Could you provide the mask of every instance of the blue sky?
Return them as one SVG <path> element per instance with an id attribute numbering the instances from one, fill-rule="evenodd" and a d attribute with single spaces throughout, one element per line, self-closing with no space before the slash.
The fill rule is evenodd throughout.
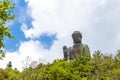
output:
<path id="1" fill-rule="evenodd" d="M 18 19 L 18 18 L 21 14 L 20 9 L 24 10 L 25 8 L 26 10 L 27 6 L 24 0 L 19 1 L 17 2 L 14 10 L 15 10 L 14 13 L 16 17 L 14 21 L 13 20 L 13 24 L 11 29 L 11 33 L 14 37 L 15 35 L 15 39 L 11 39 L 7 38 L 5 40 L 5 46 L 6 44 L 5 49 L 8 51 L 13 51 L 17 50 L 20 44 L 20 42 L 25 41 L 23 40 L 27 40 L 24 35 L 20 28 L 20 27 L 22 24 Z M 32 20 L 28 19 L 29 22 L 32 22 L 30 21 Z M 12 3 L 14 3 L 13 1 Z"/>
<path id="2" fill-rule="evenodd" d="M 19 47 L 21 42 L 31 40 L 28 38 L 29 39 L 25 38 L 25 36 L 23 32 L 20 27 L 24 21 L 25 22 L 28 26 L 28 28 L 30 28 L 33 26 L 31 24 L 32 20 L 31 16 L 25 16 L 26 14 L 27 6 L 27 2 L 26 2 L 23 0 L 18 0 L 18 2 L 16 2 L 15 10 L 14 8 L 15 12 L 14 13 L 16 17 L 14 21 L 13 20 L 13 24 L 11 29 L 11 33 L 14 37 L 15 35 L 15 39 L 12 39 L 6 38 L 4 42 L 6 46 L 5 45 L 5 50 L 10 51 L 14 51 L 18 50 Z M 56 40 L 56 34 L 50 35 L 50 36 L 45 33 L 44 33 L 40 36 L 38 37 L 40 38 L 36 38 L 33 40 L 37 40 L 41 41 L 41 42 L 44 46 L 45 49 L 49 49 L 52 45 L 53 41 Z M 23 19 L 21 23 L 21 20 L 18 19 L 21 17 L 25 18 L 24 19 L 24 20 Z M 24 14 L 21 14 L 21 10 L 22 12 Z M 11 3 L 15 3 L 14 1 Z"/>
<path id="3" fill-rule="evenodd" d="M 63 58 L 63 55 L 62 46 L 66 45 L 68 47 L 72 46 L 73 42 L 71 36 L 72 32 L 76 30 L 78 30 L 82 33 L 83 37 L 82 41 L 83 43 L 88 45 L 90 49 L 91 55 L 97 50 L 101 50 L 105 55 L 107 55 L 111 53 L 114 55 L 120 47 L 120 17 L 120 4 L 119 6 L 120 2 L 119 0 L 11 0 L 11 1 L 16 3 L 15 10 L 16 19 L 12 22 L 11 22 L 13 25 L 11 29 L 11 33 L 16 37 L 13 40 L 6 38 L 4 42 L 6 46 L 5 49 L 6 54 L 6 58 L 4 60 L 0 61 L 0 67 L 1 67 L 5 68 L 8 61 L 12 61 L 13 63 L 13 67 L 17 67 L 20 70 L 22 70 L 23 64 L 24 59 L 29 56 L 31 59 L 31 61 L 40 61 L 44 63 L 48 62 L 52 62 L 54 60 L 59 58 Z"/>

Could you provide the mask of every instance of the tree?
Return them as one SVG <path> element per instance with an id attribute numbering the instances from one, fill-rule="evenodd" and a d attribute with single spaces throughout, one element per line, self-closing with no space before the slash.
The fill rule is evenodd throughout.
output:
<path id="1" fill-rule="evenodd" d="M 10 30 L 10 25 L 6 25 L 12 20 L 14 20 L 15 17 L 13 13 L 14 9 L 14 7 L 15 5 L 10 3 L 10 1 L 8 0 L 2 0 L 4 1 L 0 1 L 0 58 L 1 60 L 4 56 L 5 58 L 5 55 L 3 51 L 3 49 L 5 46 L 3 42 L 5 38 L 6 35 L 8 38 L 15 38 L 11 35 Z"/>
<path id="2" fill-rule="evenodd" d="M 28 55 L 25 60 L 23 62 L 23 69 L 26 69 L 30 67 L 31 61 L 31 59 Z"/>
<path id="3" fill-rule="evenodd" d="M 7 68 L 12 68 L 12 62 L 10 60 L 7 65 Z"/>
<path id="4" fill-rule="evenodd" d="M 31 67 L 27 67 L 29 68 L 23 70 L 21 74 L 21 78 L 24 80 L 120 80 L 120 54 L 118 50 L 118 54 L 117 54 L 114 56 L 110 54 L 108 55 L 101 53 L 101 50 L 100 52 L 99 50 L 94 52 L 93 57 L 90 58 L 86 56 L 87 57 L 83 57 L 79 55 L 73 60 L 69 62 L 68 62 L 63 59 L 58 59 L 53 61 L 52 63 L 44 64 L 41 63 L 37 65 L 34 65 L 37 63 L 35 62 L 34 62 L 31 64 L 36 66 Z"/>
<path id="5" fill-rule="evenodd" d="M 21 74 L 18 70 L 9 68 L 7 68 L 3 70 L 6 71 L 8 73 L 8 77 L 5 79 L 2 80 L 22 80 L 20 78 Z M 1 79 L 0 78 L 0 80 L 1 80 Z"/>
<path id="6" fill-rule="evenodd" d="M 8 78 L 9 76 L 7 72 L 8 71 L 3 70 L 5 69 L 0 68 L 0 80 L 4 80 Z"/>

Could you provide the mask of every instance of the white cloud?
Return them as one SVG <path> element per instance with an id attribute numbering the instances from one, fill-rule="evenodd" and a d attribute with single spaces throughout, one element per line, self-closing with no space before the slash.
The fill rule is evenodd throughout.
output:
<path id="1" fill-rule="evenodd" d="M 115 41 L 116 41 L 117 33 L 119 33 L 120 32 L 116 30 L 119 28 L 119 21 L 120 16 L 119 15 L 120 11 L 118 8 L 120 7 L 118 3 L 120 3 L 118 0 L 113 1 L 111 0 L 70 0 L 38 0 L 40 1 L 29 0 L 28 3 L 28 7 L 32 8 L 31 9 L 31 17 L 33 18 L 33 22 L 32 23 L 33 27 L 29 29 L 24 31 L 26 37 L 34 38 L 39 37 L 42 33 L 47 32 L 50 34 L 57 33 L 58 43 L 60 38 L 65 39 L 62 37 L 58 37 L 61 35 L 66 37 L 64 38 L 69 38 L 71 34 L 74 30 L 78 30 L 82 32 L 83 34 L 83 42 L 86 42 L 90 47 L 92 52 L 99 49 L 105 52 L 115 52 L 115 49 L 118 47 Z M 112 46 L 108 46 L 110 45 L 114 45 L 114 50 Z M 65 43 L 63 42 L 63 44 L 67 44 Z M 106 45 L 103 44 L 106 43 Z"/>
<path id="2" fill-rule="evenodd" d="M 63 57 L 62 54 L 59 54 L 59 50 L 61 50 L 60 47 L 61 49 L 61 44 L 56 41 L 54 43 L 55 45 L 51 47 L 50 51 L 48 50 L 46 50 L 44 49 L 42 44 L 38 41 L 35 41 L 31 40 L 29 41 L 21 42 L 21 44 L 18 50 L 19 51 L 13 52 L 8 52 L 6 53 L 6 57 L 2 60 L 0 60 L 0 67 L 4 68 L 6 67 L 8 62 L 11 61 L 12 61 L 13 67 L 13 68 L 17 67 L 20 71 L 24 68 L 21 67 L 24 67 L 24 63 L 22 62 L 26 62 L 24 60 L 29 56 L 31 59 L 30 63 L 32 61 L 38 61 L 39 63 L 39 59 L 44 60 L 46 60 L 42 62 L 47 63 L 48 61 L 51 62 L 56 59 L 58 58 L 62 58 Z M 59 43 L 59 47 L 58 45 Z"/>
<path id="3" fill-rule="evenodd" d="M 26 24 L 24 22 L 21 28 L 24 33 L 26 38 L 30 38 L 32 39 L 29 41 L 22 42 L 20 46 L 18 51 L 11 53 L 6 54 L 7 57 L 5 58 L 3 62 L 6 62 L 10 60 L 15 62 L 13 63 L 20 68 L 18 69 L 21 69 L 20 62 L 25 59 L 26 56 L 30 56 L 33 60 L 37 60 L 40 58 L 44 59 L 47 61 L 53 61 L 54 59 L 61 58 L 63 57 L 62 48 L 63 45 L 71 46 L 72 44 L 71 33 L 75 30 L 80 30 L 83 35 L 83 43 L 85 43 L 89 45 L 92 54 L 95 50 L 102 50 L 104 53 L 109 52 L 115 53 L 119 48 L 120 46 L 120 41 L 119 43 L 120 37 L 119 38 L 120 32 L 120 23 L 120 18 L 119 13 L 120 15 L 119 5 L 120 1 L 118 0 L 113 1 L 111 0 L 36 0 L 38 1 L 32 0 L 26 0 L 28 3 L 28 9 L 31 10 L 29 13 L 33 19 L 32 23 L 33 27 L 28 29 Z M 43 46 L 40 41 L 36 41 L 32 40 L 33 38 L 37 38 L 43 33 L 53 34 L 56 33 L 57 35 L 57 40 L 55 40 L 52 46 L 49 50 L 44 49 Z M 13 56 L 15 56 L 15 60 L 12 60 Z"/>
<path id="4" fill-rule="evenodd" d="M 1 65 L 0 66 L 4 68 L 5 68 L 7 63 L 10 61 L 12 61 L 13 67 L 14 69 L 16 67 L 20 70 L 22 70 L 23 64 L 23 60 L 27 59 L 25 58 L 29 56 L 32 60 L 37 61 L 42 57 L 44 57 L 42 55 L 42 51 L 43 47 L 42 49 L 40 42 L 31 40 L 30 41 L 24 42 L 22 42 L 18 50 L 19 51 L 13 52 L 7 52 L 6 55 L 5 59 L 4 59 L 0 61 Z M 37 54 L 36 52 L 37 50 Z"/>

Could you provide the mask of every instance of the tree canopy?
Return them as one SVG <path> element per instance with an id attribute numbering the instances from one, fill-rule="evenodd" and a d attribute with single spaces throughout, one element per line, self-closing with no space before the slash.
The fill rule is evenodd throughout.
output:
<path id="1" fill-rule="evenodd" d="M 59 59 L 54 61 L 53 63 L 49 64 L 50 63 L 46 64 L 39 63 L 41 64 L 39 64 L 35 67 L 34 68 L 30 67 L 24 70 L 23 71 L 21 74 L 23 80 L 120 80 L 120 55 L 119 57 L 120 52 L 118 50 L 118 53 L 114 56 L 110 55 L 112 54 L 106 55 L 102 53 L 98 50 L 99 51 L 95 51 L 92 58 L 90 59 L 86 57 L 87 58 L 85 58 L 78 56 L 75 60 L 68 62 L 63 59 Z"/>
<path id="2" fill-rule="evenodd" d="M 3 42 L 5 38 L 5 36 L 10 37 L 8 38 L 13 38 L 13 37 L 10 32 L 10 28 L 11 26 L 7 24 L 12 20 L 14 20 L 15 17 L 13 11 L 14 13 L 14 8 L 15 4 L 11 4 L 9 0 L 2 0 L 4 1 L 0 1 L 0 58 L 1 60 L 4 56 L 5 58 L 5 55 L 3 51 L 4 46 L 5 46 Z"/>
<path id="3" fill-rule="evenodd" d="M 55 60 L 51 63 L 44 64 L 42 63 L 37 64 L 39 65 L 34 64 L 33 63 L 31 67 L 31 63 L 26 69 L 26 66 L 22 72 L 21 72 L 16 69 L 9 68 L 3 69 L 0 68 L 0 80 L 120 80 L 120 54 L 119 50 L 118 53 L 114 56 L 110 55 L 112 54 L 106 55 L 104 54 L 99 51 L 95 51 L 93 55 L 94 56 L 90 58 L 92 59 L 86 58 L 88 57 L 84 58 L 79 56 L 75 59 L 72 61 L 68 62 L 63 59 L 59 59 Z"/>

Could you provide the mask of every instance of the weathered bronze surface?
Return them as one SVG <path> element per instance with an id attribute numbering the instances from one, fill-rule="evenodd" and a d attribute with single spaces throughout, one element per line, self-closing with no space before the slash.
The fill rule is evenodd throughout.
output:
<path id="1" fill-rule="evenodd" d="M 68 48 L 66 47 L 68 46 L 63 46 L 64 59 L 67 61 L 69 61 L 75 59 L 78 54 L 80 54 L 81 57 L 89 57 L 87 56 L 92 57 L 90 55 L 90 51 L 88 45 L 82 43 L 82 34 L 78 31 L 74 31 L 72 34 L 73 44 L 74 45 Z"/>

